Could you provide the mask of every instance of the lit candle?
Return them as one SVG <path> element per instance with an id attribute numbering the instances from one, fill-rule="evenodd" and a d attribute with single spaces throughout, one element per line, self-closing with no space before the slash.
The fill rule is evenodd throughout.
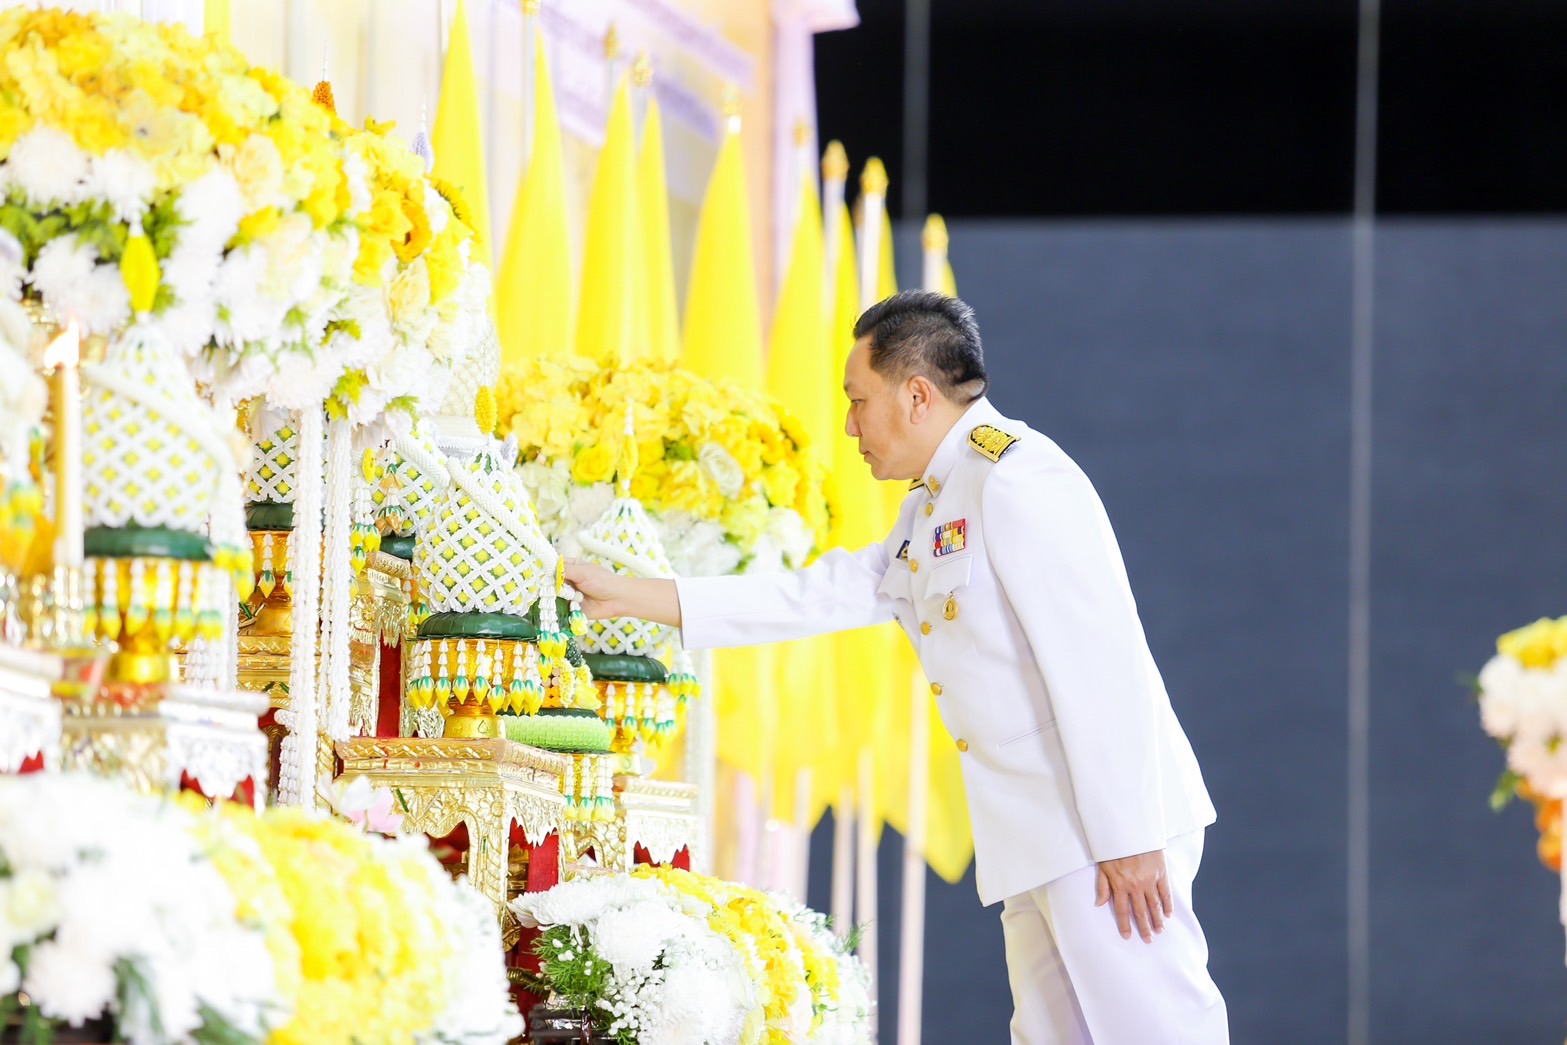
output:
<path id="1" fill-rule="evenodd" d="M 43 360 L 44 364 L 53 366 L 50 385 L 54 423 L 55 536 L 54 555 L 56 567 L 80 568 L 84 558 L 81 395 L 79 368 L 79 332 L 73 319 L 47 348 Z"/>

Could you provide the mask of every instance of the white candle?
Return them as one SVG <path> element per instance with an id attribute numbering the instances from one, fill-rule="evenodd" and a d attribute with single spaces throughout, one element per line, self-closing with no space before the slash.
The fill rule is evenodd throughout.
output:
<path id="1" fill-rule="evenodd" d="M 54 423 L 55 536 L 54 557 L 56 567 L 80 568 L 84 558 L 81 393 L 79 369 L 79 333 L 73 319 L 45 351 L 43 363 L 54 366 L 50 384 Z"/>

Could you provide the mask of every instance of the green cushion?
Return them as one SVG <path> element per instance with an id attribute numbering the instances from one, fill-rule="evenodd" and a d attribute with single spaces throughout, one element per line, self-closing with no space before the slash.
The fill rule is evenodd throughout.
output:
<path id="1" fill-rule="evenodd" d="M 515 742 L 554 751 L 576 753 L 582 752 L 601 753 L 610 751 L 613 731 L 595 712 L 584 709 L 547 708 L 532 716 L 504 714 L 499 716 L 506 738 Z"/>
<path id="2" fill-rule="evenodd" d="M 164 558 L 192 561 L 210 561 L 212 557 L 208 538 L 202 534 L 162 527 L 88 527 L 84 535 L 84 550 L 86 555 L 95 558 L 126 558 L 133 557 Z"/>
<path id="3" fill-rule="evenodd" d="M 419 625 L 418 638 L 463 638 L 512 639 L 526 641 L 536 641 L 537 631 L 525 618 L 501 613 L 440 612 L 432 614 Z"/>
<path id="4" fill-rule="evenodd" d="M 595 679 L 605 681 L 662 683 L 668 680 L 668 670 L 662 662 L 650 657 L 604 654 L 585 654 L 585 660 Z"/>
<path id="5" fill-rule="evenodd" d="M 388 535 L 382 537 L 379 550 L 389 555 L 409 562 L 413 561 L 415 546 L 415 537 L 411 534 L 406 536 Z"/>
<path id="6" fill-rule="evenodd" d="M 247 503 L 245 508 L 247 528 L 251 530 L 291 530 L 294 526 L 294 507 L 292 503 L 283 503 L 264 501 Z"/>

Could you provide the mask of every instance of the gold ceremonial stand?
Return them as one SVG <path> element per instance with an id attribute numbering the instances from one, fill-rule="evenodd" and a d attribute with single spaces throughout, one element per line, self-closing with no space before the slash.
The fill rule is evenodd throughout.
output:
<path id="1" fill-rule="evenodd" d="M 256 722 L 267 707 L 266 699 L 241 691 L 224 691 L 171 684 L 165 688 L 150 687 L 137 701 L 112 700 L 100 694 L 91 698 L 62 698 L 61 769 L 88 770 L 118 777 L 139 791 L 157 793 L 178 790 L 187 776 L 209 798 L 231 798 L 247 779 L 252 783 L 249 799 L 259 808 L 267 773 L 267 743 Z"/>
<path id="2" fill-rule="evenodd" d="M 520 827 L 530 847 L 538 847 L 563 828 L 565 807 L 561 784 L 568 757 L 500 739 L 382 738 L 360 737 L 337 743 L 336 752 L 342 761 L 344 777 L 366 775 L 374 788 L 389 787 L 399 799 L 395 809 L 404 815 L 403 830 L 442 838 L 464 825 L 468 834 L 467 873 L 472 884 L 500 908 L 516 893 L 508 884 L 513 825 Z"/>

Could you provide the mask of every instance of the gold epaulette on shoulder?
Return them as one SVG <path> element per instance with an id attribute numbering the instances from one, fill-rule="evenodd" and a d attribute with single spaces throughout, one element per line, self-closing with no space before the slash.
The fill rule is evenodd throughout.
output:
<path id="1" fill-rule="evenodd" d="M 1018 441 L 1018 437 L 1010 435 L 990 425 L 980 425 L 972 430 L 969 437 L 969 444 L 977 451 L 995 463 Z"/>

